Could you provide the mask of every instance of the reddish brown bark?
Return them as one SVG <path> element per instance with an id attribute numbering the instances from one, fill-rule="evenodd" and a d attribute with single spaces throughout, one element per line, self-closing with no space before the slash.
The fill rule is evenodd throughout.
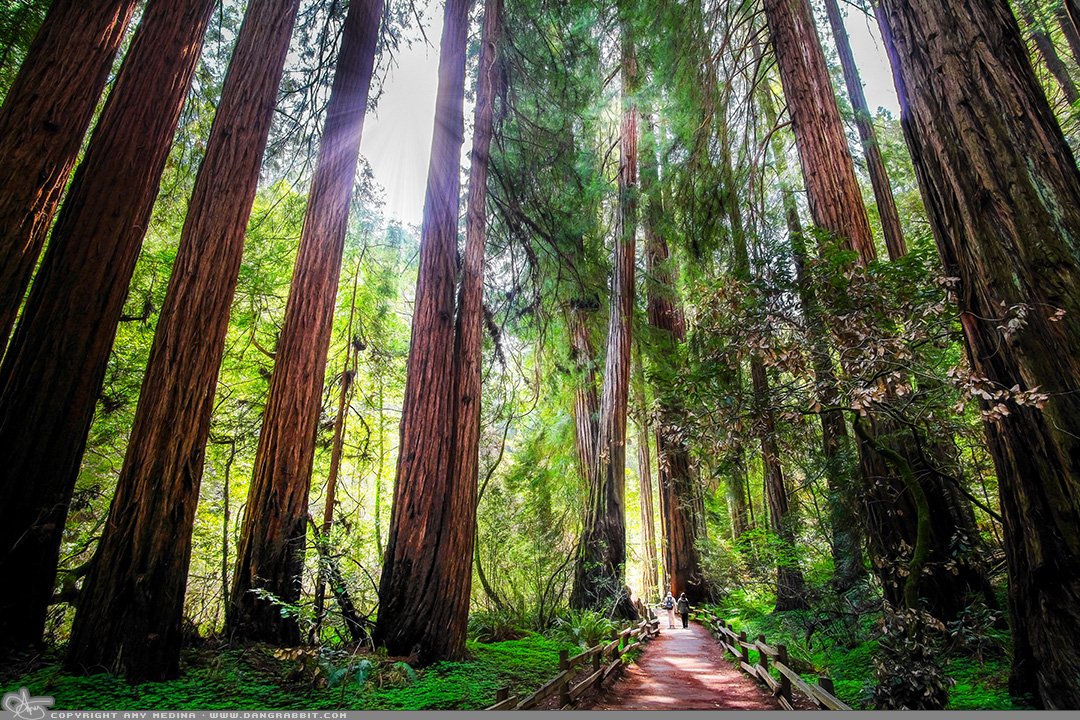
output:
<path id="1" fill-rule="evenodd" d="M 591 485 L 570 602 L 576 608 L 612 609 L 623 616 L 636 617 L 625 587 L 626 540 L 625 535 L 625 449 L 633 318 L 637 199 L 637 110 L 633 99 L 637 78 L 637 63 L 634 46 L 628 25 L 624 21 L 622 31 L 622 61 L 623 105 L 618 182 L 618 208 L 615 232 L 606 359 L 601 395 L 597 442 L 596 475 Z"/>
<path id="2" fill-rule="evenodd" d="M 6 594 L 0 602 L 2 631 L 19 644 L 41 637 L 47 603 L 53 589 L 64 522 L 128 288 L 184 100 L 188 91 L 214 0 L 157 1 L 150 3 L 59 215 L 48 250 L 0 372 L 0 458 L 0 508 L 0 568 L 21 578 L 22 592 Z"/>
<path id="3" fill-rule="evenodd" d="M 463 141 L 463 92 L 469 3 L 464 0 L 447 0 L 439 68 L 440 77 L 421 244 L 421 256 L 402 421 L 401 446 L 389 537 L 380 587 L 380 608 L 374 637 L 393 654 L 413 654 L 420 663 L 460 658 L 464 653 L 472 575 L 478 459 L 483 275 L 488 151 L 492 132 L 496 51 L 501 9 L 499 0 L 485 2 L 468 204 L 466 247 L 455 323 L 455 298 L 460 145 Z"/>
<path id="4" fill-rule="evenodd" d="M 875 197 L 879 216 L 888 253 L 891 260 L 896 260 L 907 254 L 907 248 L 891 184 L 885 167 L 873 122 L 873 118 L 863 90 L 863 86 L 837 0 L 825 0 L 825 6 L 841 63 L 850 102 L 852 107 Z"/>
<path id="5" fill-rule="evenodd" d="M 115 56 L 138 0 L 54 0 L 48 13 L 0 110 L 0 299 L 0 347 L 6 345 L 53 218 L 115 58 Z"/>
<path id="6" fill-rule="evenodd" d="M 698 514 L 695 506 L 696 494 L 689 450 L 680 432 L 683 410 L 668 388 L 659 388 L 659 410 L 656 431 L 658 482 L 665 529 L 664 558 L 668 580 L 667 589 L 676 595 L 685 592 L 692 604 L 705 600 L 706 591 L 698 547 Z M 641 184 L 646 200 L 643 222 L 645 242 L 647 312 L 649 323 L 656 331 L 652 353 L 659 362 L 678 362 L 678 348 L 685 338 L 685 320 L 667 243 L 660 233 L 663 211 L 662 199 L 659 195 L 659 175 L 650 117 L 642 115 L 642 140 Z"/>
<path id="7" fill-rule="evenodd" d="M 155 334 L 124 465 L 110 515 L 111 525 L 101 544 L 96 563 L 98 574 L 90 591 L 71 664 L 119 666 L 132 678 L 173 675 L 178 661 L 181 614 L 191 547 L 191 536 L 202 471 L 215 385 L 248 216 L 252 205 L 280 76 L 297 7 L 297 0 L 253 0 L 245 16 L 180 239 L 179 251 Z M 95 619 L 106 625 L 105 632 L 95 626 Z"/>
<path id="8" fill-rule="evenodd" d="M 778 64 L 785 97 L 789 98 L 789 110 L 803 173 L 811 213 L 815 224 L 855 250 L 864 264 L 877 258 L 872 235 L 825 60 L 808 0 L 764 0 L 765 13 Z"/>
<path id="9" fill-rule="evenodd" d="M 984 424 L 998 475 L 1009 578 L 1009 604 L 1014 646 L 1011 691 L 1031 695 L 1040 706 L 1061 709 L 1080 707 L 1080 481 L 1076 458 L 1080 457 L 1080 262 L 1074 238 L 1080 237 L 1080 173 L 1033 72 L 1017 25 L 1005 0 L 971 4 L 948 0 L 884 0 L 878 11 L 903 109 L 902 122 L 946 273 L 960 279 L 958 297 L 972 370 L 1004 388 L 1038 389 L 1051 396 L 1045 410 L 1006 401 L 1009 414 Z M 1002 313 L 1017 307 L 1028 308 L 1025 324 L 1014 333 L 1003 330 Z M 1055 323 L 1057 308 L 1066 311 Z"/>
<path id="10" fill-rule="evenodd" d="M 229 629 L 235 638 L 298 645 L 301 633 L 294 614 L 283 615 L 266 593 L 294 605 L 300 598 L 310 484 L 323 386 L 346 232 L 383 4 L 382 0 L 350 0 L 317 162 L 273 371 L 238 548 L 238 564 L 234 580 Z"/>

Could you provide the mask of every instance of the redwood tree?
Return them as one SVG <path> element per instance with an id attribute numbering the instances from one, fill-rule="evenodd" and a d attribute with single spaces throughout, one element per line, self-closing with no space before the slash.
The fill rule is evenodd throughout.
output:
<path id="1" fill-rule="evenodd" d="M 811 214 L 816 225 L 838 238 L 858 253 L 860 261 L 865 264 L 877 258 L 872 235 L 825 60 L 808 0 L 764 0 L 765 12 L 791 120 L 802 168 Z"/>
<path id="2" fill-rule="evenodd" d="M 659 490 L 664 521 L 664 562 L 668 572 L 668 590 L 676 594 L 685 592 L 692 604 L 705 600 L 706 590 L 697 543 L 698 537 L 694 503 L 695 487 L 689 450 L 679 431 L 684 412 L 673 394 L 661 386 L 658 390 L 659 408 L 656 431 Z M 685 339 L 686 327 L 682 305 L 676 289 L 676 278 L 668 246 L 662 234 L 663 207 L 654 135 L 649 115 L 642 114 L 641 190 L 645 200 L 643 219 L 645 245 L 647 313 L 649 325 L 654 329 L 652 354 L 661 362 L 677 362 L 680 346 Z"/>
<path id="3" fill-rule="evenodd" d="M 448 0 L 444 17 L 435 121 L 421 239 L 421 255 L 401 429 L 401 442 L 390 529 L 380 587 L 380 607 L 374 637 L 393 654 L 412 654 L 421 662 L 459 658 L 464 655 L 472 572 L 472 557 L 475 532 L 480 410 L 483 272 L 488 163 L 495 95 L 496 53 L 501 11 L 500 0 L 488 0 L 485 5 L 469 185 L 466 243 L 458 300 L 455 304 L 460 147 L 463 141 L 463 104 L 469 1 Z"/>
<path id="4" fill-rule="evenodd" d="M 238 549 L 238 561 L 230 606 L 229 629 L 233 637 L 294 645 L 300 642 L 300 631 L 295 615 L 283 615 L 265 592 L 293 605 L 299 600 L 304 559 L 309 490 L 325 371 L 351 200 L 383 6 L 382 0 L 350 0 L 318 157 L 308 201 L 305 220 L 272 375 Z"/>
<path id="5" fill-rule="evenodd" d="M 971 368 L 1002 389 L 1017 388 L 1001 403 L 1008 412 L 988 414 L 985 428 L 998 475 L 1009 579 L 1009 606 L 1014 645 L 1011 691 L 1030 695 L 1041 708 L 1080 708 L 1080 487 L 1080 387 L 1080 250 L 1080 173 L 1030 65 L 1018 27 L 1005 0 L 990 0 L 976 5 L 955 0 L 883 0 L 878 11 L 903 109 L 901 119 L 946 273 L 959 279 L 958 300 Z M 1044 410 L 1025 393 L 1036 390 L 1049 396 Z M 1020 316 L 1019 326 L 1006 320 Z"/>
<path id="6" fill-rule="evenodd" d="M 6 345 L 55 213 L 110 72 L 116 54 L 138 0 L 54 0 L 0 109 L 0 348 Z"/>
<path id="7" fill-rule="evenodd" d="M 157 327 L 110 519 L 95 560 L 95 570 L 74 631 L 69 666 L 113 666 L 133 678 L 165 677 L 176 673 L 184 592 L 191 549 L 191 540 L 216 382 L 247 222 L 254 199 L 264 149 L 299 0 L 251 0 L 240 31 L 182 231 L 178 253 Z"/>
<path id="8" fill-rule="evenodd" d="M 869 107 L 865 95 L 861 78 L 852 51 L 849 38 L 841 16 L 838 0 L 825 0 L 825 6 L 841 63 L 844 78 L 864 153 L 876 201 L 885 241 L 890 259 L 895 260 L 906 255 L 907 249 L 890 181 L 885 167 Z"/>
<path id="9" fill-rule="evenodd" d="M 139 28 L 68 193 L 17 330 L 0 369 L 0 526 L 0 570 L 21 578 L 22 593 L 7 593 L 0 602 L 0 630 L 18 646 L 40 638 L 54 582 L 64 523 L 125 298 L 182 107 L 198 58 L 214 0 L 153 1 L 147 5 Z"/>
<path id="10" fill-rule="evenodd" d="M 633 318 L 637 203 L 637 110 L 633 95 L 636 88 L 637 62 L 629 23 L 623 17 L 621 73 L 623 88 L 618 195 L 606 356 L 600 403 L 595 477 L 590 485 L 585 520 L 574 571 L 574 582 L 570 603 L 574 608 L 609 608 L 614 605 L 618 613 L 630 617 L 636 617 L 625 588 L 626 539 L 625 534 L 625 449 Z"/>

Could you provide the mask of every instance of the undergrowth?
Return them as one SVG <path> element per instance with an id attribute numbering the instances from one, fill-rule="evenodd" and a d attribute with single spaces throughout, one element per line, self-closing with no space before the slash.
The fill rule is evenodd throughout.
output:
<path id="1" fill-rule="evenodd" d="M 46 661 L 33 671 L 2 684 L 3 693 L 26 686 L 32 694 L 55 697 L 55 709 L 101 710 L 148 710 L 359 709 L 384 710 L 475 710 L 493 704 L 497 689 L 510 685 L 515 692 L 530 692 L 558 673 L 559 650 L 575 651 L 576 645 L 531 634 L 523 638 L 487 644 L 469 641 L 467 659 L 459 662 L 440 662 L 423 669 L 412 669 L 400 661 L 371 654 L 349 655 L 337 652 L 290 654 L 263 647 L 210 651 L 203 649 L 186 652 L 181 677 L 170 681 L 130 685 L 122 679 L 108 674 L 79 677 L 64 672 L 56 659 Z"/>
<path id="2" fill-rule="evenodd" d="M 836 696 L 855 709 L 873 709 L 874 659 L 879 650 L 878 636 L 881 618 L 880 610 L 839 614 L 813 610 L 776 613 L 771 612 L 771 598 L 749 596 L 737 591 L 727 596 L 724 602 L 712 608 L 715 613 L 751 638 L 764 634 L 770 645 L 785 644 L 796 670 L 809 680 L 816 680 L 819 673 L 833 678 Z M 959 649 L 947 647 L 943 649 L 945 674 L 953 680 L 947 710 L 993 710 L 1024 709 L 1007 694 L 1009 664 L 1006 632 L 997 632 L 994 639 L 1001 645 L 996 652 L 970 652 L 970 648 Z"/>

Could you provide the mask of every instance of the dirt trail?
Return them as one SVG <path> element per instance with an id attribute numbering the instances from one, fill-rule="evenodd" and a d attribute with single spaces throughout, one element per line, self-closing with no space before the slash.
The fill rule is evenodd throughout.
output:
<path id="1" fill-rule="evenodd" d="M 582 709 L 613 710 L 778 710 L 778 704 L 750 678 L 736 670 L 724 659 L 719 646 L 704 627 L 692 622 L 688 628 L 667 629 L 662 623 L 660 636 L 647 643 L 637 662 L 627 667 L 619 679 L 596 696 Z"/>

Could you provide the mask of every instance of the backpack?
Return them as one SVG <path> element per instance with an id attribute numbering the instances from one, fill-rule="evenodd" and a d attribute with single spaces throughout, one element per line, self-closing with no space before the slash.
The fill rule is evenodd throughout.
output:
<path id="1" fill-rule="evenodd" d="M 674 601 L 672 597 L 667 597 L 663 602 L 662 607 L 665 609 L 672 609 L 674 606 Z"/>

